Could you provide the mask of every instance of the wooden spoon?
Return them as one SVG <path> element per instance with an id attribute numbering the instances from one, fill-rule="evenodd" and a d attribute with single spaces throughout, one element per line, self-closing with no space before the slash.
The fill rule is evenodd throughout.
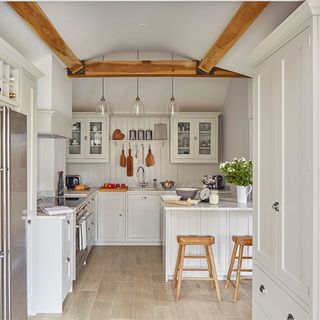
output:
<path id="1" fill-rule="evenodd" d="M 122 167 L 126 167 L 126 157 L 124 151 L 124 145 L 122 145 L 122 151 L 120 157 L 120 166 Z"/>
<path id="2" fill-rule="evenodd" d="M 147 154 L 145 162 L 146 162 L 146 166 L 149 167 L 154 165 L 154 157 L 151 151 L 151 147 L 149 144 L 149 147 L 148 154 Z"/>
<path id="3" fill-rule="evenodd" d="M 133 175 L 133 158 L 131 152 L 131 147 L 129 144 L 129 147 L 127 159 L 127 175 L 128 177 L 132 177 Z"/>

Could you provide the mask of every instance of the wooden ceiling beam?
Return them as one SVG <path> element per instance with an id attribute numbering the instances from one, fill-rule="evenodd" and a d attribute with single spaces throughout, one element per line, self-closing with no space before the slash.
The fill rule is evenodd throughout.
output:
<path id="1" fill-rule="evenodd" d="M 34 0 L 29 2 L 7 2 L 17 13 L 24 20 L 25 20 L 38 35 L 51 49 L 67 67 L 72 73 L 80 72 L 83 68 L 82 63 L 69 47 L 60 35 L 54 26 L 42 10 L 38 4 Z"/>
<path id="2" fill-rule="evenodd" d="M 199 69 L 207 73 L 209 73 L 233 46 L 253 23 L 269 3 L 270 2 L 243 2 L 233 17 L 224 30 L 217 39 L 206 54 L 199 65 Z"/>
<path id="3" fill-rule="evenodd" d="M 199 61 L 195 60 L 145 60 L 141 61 L 131 60 L 107 61 L 88 60 L 83 62 L 84 69 L 77 73 L 73 74 L 69 71 L 68 76 L 72 78 L 110 77 L 212 77 L 247 78 L 247 76 L 237 73 L 219 68 L 215 68 L 208 74 L 198 70 Z"/>

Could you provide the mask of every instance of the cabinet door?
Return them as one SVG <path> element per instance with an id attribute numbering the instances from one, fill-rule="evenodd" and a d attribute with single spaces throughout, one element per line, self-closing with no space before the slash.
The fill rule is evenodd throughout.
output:
<path id="1" fill-rule="evenodd" d="M 313 173 L 312 168 L 313 148 L 312 150 L 313 121 L 312 116 L 313 112 L 312 107 L 312 48 L 309 43 L 310 30 L 307 29 L 283 48 L 279 54 L 281 61 L 281 92 L 279 114 L 281 118 L 281 161 L 281 165 L 279 177 L 281 177 L 281 186 L 279 200 L 281 209 L 277 215 L 278 226 L 277 247 L 277 275 L 289 288 L 306 301 L 309 299 L 309 289 L 312 271 L 312 222 L 313 202 L 312 193 L 306 185 L 310 184 L 312 190 Z"/>
<path id="2" fill-rule="evenodd" d="M 115 193 L 111 192 L 109 193 L 98 193 L 98 200 L 97 223 L 97 242 L 106 241 L 125 240 L 125 193 Z"/>
<path id="3" fill-rule="evenodd" d="M 193 121 L 188 118 L 174 118 L 172 122 L 172 135 L 173 143 L 172 154 L 173 158 L 178 159 L 190 159 L 194 158 L 194 132 Z"/>
<path id="4" fill-rule="evenodd" d="M 216 118 L 214 119 L 197 119 L 194 121 L 195 133 L 195 147 L 194 145 L 195 151 L 195 158 L 201 160 L 206 160 L 214 162 L 218 162 L 218 119 Z"/>
<path id="5" fill-rule="evenodd" d="M 128 195 L 128 209 L 127 213 L 128 215 L 127 219 L 128 223 L 127 228 L 127 239 L 147 240 L 160 241 L 160 195 Z"/>
<path id="6" fill-rule="evenodd" d="M 278 170 L 278 156 L 279 148 L 278 135 L 279 121 L 277 113 L 277 88 L 280 84 L 278 75 L 279 63 L 272 58 L 261 64 L 255 71 L 254 90 L 254 97 L 255 101 L 254 106 L 254 163 L 254 188 L 255 192 L 254 201 L 254 257 L 258 261 L 272 272 L 275 271 L 276 222 L 276 213 L 272 208 L 273 202 L 278 201 L 278 179 L 279 175 Z"/>
<path id="7" fill-rule="evenodd" d="M 107 127 L 106 123 L 107 123 L 106 119 L 98 118 L 91 118 L 87 120 L 87 130 L 86 134 L 84 138 L 87 142 L 87 147 L 86 158 L 103 158 L 107 157 Z"/>
<path id="8" fill-rule="evenodd" d="M 74 122 L 72 128 L 71 139 L 69 139 L 68 152 L 68 158 L 83 158 L 85 157 L 86 149 L 86 142 L 84 138 L 85 136 L 86 127 L 86 123 L 85 119 L 78 118 L 74 118 L 73 120 Z"/>
<path id="9" fill-rule="evenodd" d="M 62 239 L 63 237 L 62 246 L 63 244 L 62 253 L 62 297 L 64 298 L 67 294 L 71 288 L 72 280 L 72 263 L 71 258 L 72 260 L 71 251 L 72 232 L 71 229 L 71 221 L 68 217 L 68 219 L 62 221 Z"/>

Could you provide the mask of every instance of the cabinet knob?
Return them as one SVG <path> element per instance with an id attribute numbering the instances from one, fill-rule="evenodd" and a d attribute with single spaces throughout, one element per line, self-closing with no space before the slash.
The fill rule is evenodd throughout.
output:
<path id="1" fill-rule="evenodd" d="M 84 136 L 84 140 L 88 140 L 88 136 Z"/>
<path id="2" fill-rule="evenodd" d="M 290 313 L 289 315 L 288 313 L 287 320 L 294 320 L 294 316 Z"/>
<path id="3" fill-rule="evenodd" d="M 122 217 L 122 214 L 119 214 L 120 217 Z"/>
<path id="4" fill-rule="evenodd" d="M 92 222 L 92 225 L 94 225 L 94 222 Z"/>
<path id="5" fill-rule="evenodd" d="M 143 197 L 140 199 L 145 200 L 148 198 L 146 196 L 141 196 Z"/>
<path id="6" fill-rule="evenodd" d="M 29 225 L 33 224 L 32 223 L 32 222 L 29 218 L 27 221 L 28 226 Z"/>
<path id="7" fill-rule="evenodd" d="M 260 285 L 259 291 L 263 294 L 265 295 L 266 293 L 266 289 L 264 285 Z"/>
<path id="8" fill-rule="evenodd" d="M 69 226 L 70 224 L 70 220 L 67 220 L 66 222 Z"/>
<path id="9" fill-rule="evenodd" d="M 275 201 L 272 205 L 272 209 L 278 212 L 279 212 L 279 207 L 280 203 L 277 201 Z"/>
<path id="10" fill-rule="evenodd" d="M 68 256 L 66 259 L 67 264 L 68 263 L 70 262 L 70 258 Z"/>
<path id="11" fill-rule="evenodd" d="M 89 226 L 88 228 L 89 232 L 91 230 Z"/>

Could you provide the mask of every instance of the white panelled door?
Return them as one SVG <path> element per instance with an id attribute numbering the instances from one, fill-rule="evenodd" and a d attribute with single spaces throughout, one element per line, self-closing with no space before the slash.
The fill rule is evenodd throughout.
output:
<path id="1" fill-rule="evenodd" d="M 309 42 L 310 30 L 307 29 L 284 47 L 280 50 L 281 62 L 281 92 L 279 114 L 281 118 L 281 149 L 280 160 L 281 165 L 279 176 L 281 183 L 281 189 L 279 194 L 280 208 L 279 214 L 276 215 L 278 220 L 277 226 L 277 268 L 276 273 L 283 282 L 300 297 L 307 301 L 309 297 L 309 287 L 311 280 L 312 242 L 311 233 L 312 227 L 311 223 L 313 206 L 312 201 L 312 195 L 307 184 L 313 180 L 312 163 L 313 152 L 312 147 L 312 136 L 313 132 L 312 123 L 312 54 L 312 48 Z"/>
<path id="2" fill-rule="evenodd" d="M 255 93 L 255 105 L 256 105 L 254 117 L 256 118 L 254 130 L 254 146 L 256 146 L 254 153 L 254 163 L 259 165 L 254 167 L 254 180 L 255 200 L 254 213 L 255 211 L 254 244 L 254 253 L 255 259 L 272 272 L 275 271 L 276 223 L 276 217 L 272 208 L 272 204 L 277 201 L 278 187 L 277 179 L 278 175 L 277 159 L 278 149 L 277 128 L 278 118 L 276 105 L 278 80 L 277 73 L 277 66 L 271 58 L 260 65 L 256 70 Z"/>

